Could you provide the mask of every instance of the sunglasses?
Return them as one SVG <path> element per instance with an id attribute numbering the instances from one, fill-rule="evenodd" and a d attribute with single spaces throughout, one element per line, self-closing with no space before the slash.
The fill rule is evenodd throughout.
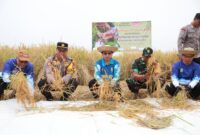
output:
<path id="1" fill-rule="evenodd" d="M 18 61 L 23 64 L 29 63 L 26 61 Z"/>
<path id="2" fill-rule="evenodd" d="M 109 55 L 113 54 L 113 52 L 102 52 L 103 55 Z"/>

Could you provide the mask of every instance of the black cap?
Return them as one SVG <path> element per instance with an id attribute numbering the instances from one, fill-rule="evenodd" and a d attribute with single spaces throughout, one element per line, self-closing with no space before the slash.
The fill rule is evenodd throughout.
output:
<path id="1" fill-rule="evenodd" d="M 58 42 L 57 45 L 58 48 L 63 48 L 67 49 L 68 47 L 68 43 L 62 42 Z"/>
<path id="2" fill-rule="evenodd" d="M 196 14 L 194 19 L 196 19 L 200 20 L 200 13 L 198 13 Z"/>

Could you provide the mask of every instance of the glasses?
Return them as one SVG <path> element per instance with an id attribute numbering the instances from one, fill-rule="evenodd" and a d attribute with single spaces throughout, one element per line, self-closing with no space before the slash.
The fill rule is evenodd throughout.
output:
<path id="1" fill-rule="evenodd" d="M 106 55 L 111 55 L 113 53 L 111 52 L 104 52 L 101 54 Z"/>
<path id="2" fill-rule="evenodd" d="M 18 61 L 23 64 L 29 63 L 26 61 Z"/>

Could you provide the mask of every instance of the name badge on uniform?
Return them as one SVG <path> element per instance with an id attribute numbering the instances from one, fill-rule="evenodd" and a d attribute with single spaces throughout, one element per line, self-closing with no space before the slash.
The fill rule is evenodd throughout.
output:
<path id="1" fill-rule="evenodd" d="M 181 67 L 180 72 L 183 72 L 183 68 L 182 69 Z"/>

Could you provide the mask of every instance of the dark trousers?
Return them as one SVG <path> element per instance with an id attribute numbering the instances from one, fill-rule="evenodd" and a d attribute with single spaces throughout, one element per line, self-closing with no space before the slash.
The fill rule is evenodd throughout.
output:
<path id="1" fill-rule="evenodd" d="M 199 64 L 200 64 L 200 57 L 196 58 L 194 58 L 193 61 Z"/>
<path id="2" fill-rule="evenodd" d="M 88 85 L 90 90 L 91 91 L 93 96 L 95 99 L 100 97 L 98 96 L 100 95 L 98 95 L 96 90 L 98 89 L 100 85 L 98 84 L 96 79 L 92 79 L 89 83 Z M 115 87 L 112 88 L 114 91 L 115 92 L 119 94 L 121 97 L 121 89 L 119 83 L 117 83 Z"/>
<path id="3" fill-rule="evenodd" d="M 4 82 L 2 78 L 0 78 L 0 96 L 3 95 L 5 89 L 6 91 L 7 87 L 8 89 L 9 83 Z"/>
<path id="4" fill-rule="evenodd" d="M 145 82 L 138 82 L 132 79 L 127 79 L 126 82 L 130 91 L 136 94 L 138 94 L 139 90 L 139 89 L 143 88 L 144 89 L 148 87 L 146 86 Z"/>
<path id="5" fill-rule="evenodd" d="M 188 93 L 192 99 L 197 99 L 200 95 L 200 83 L 198 83 L 194 88 L 189 91 L 188 92 Z M 171 82 L 169 86 L 168 84 L 165 89 L 171 96 L 176 96 L 177 94 L 180 90 L 178 90 Z"/>
<path id="6" fill-rule="evenodd" d="M 53 91 L 53 90 L 49 84 L 48 83 L 46 79 L 41 79 L 38 84 L 38 86 L 41 92 L 46 98 L 48 101 L 54 100 L 53 99 L 53 95 L 52 97 L 51 91 Z M 72 78 L 68 83 L 67 85 L 66 83 L 66 87 L 63 91 L 63 95 L 60 100 L 68 100 L 69 96 L 75 91 L 79 83 L 78 82 L 76 79 Z"/>
<path id="7" fill-rule="evenodd" d="M 146 82 L 147 81 L 140 82 L 135 80 L 131 78 L 130 78 L 126 80 L 126 82 L 130 91 L 136 94 L 138 94 L 139 90 L 142 89 L 147 89 L 148 93 L 151 94 L 155 91 L 156 91 L 156 85 L 157 85 L 155 81 L 152 82 L 151 85 L 147 85 Z M 161 86 L 162 88 L 165 82 L 163 79 L 159 79 L 161 83 Z"/>

